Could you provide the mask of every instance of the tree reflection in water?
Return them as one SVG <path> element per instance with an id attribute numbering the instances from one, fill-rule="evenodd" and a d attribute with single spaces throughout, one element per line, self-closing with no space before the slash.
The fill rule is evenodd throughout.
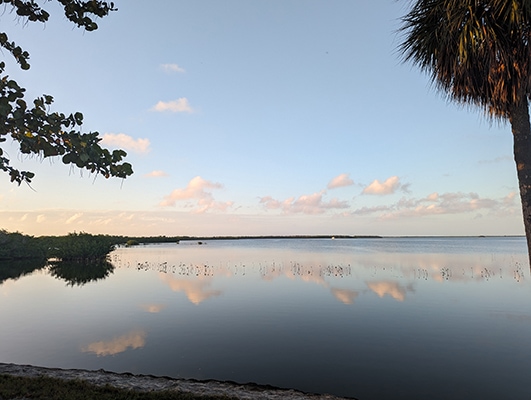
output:
<path id="1" fill-rule="evenodd" d="M 49 265 L 49 272 L 54 278 L 65 280 L 69 286 L 82 286 L 87 283 L 105 279 L 114 272 L 114 267 L 108 260 L 104 260 L 100 261 L 81 262 L 73 261 L 64 261 L 54 262 Z"/>
<path id="2" fill-rule="evenodd" d="M 4 260 L 0 261 L 0 284 L 9 279 L 15 280 L 25 275 L 27 275 L 35 271 L 43 268 L 46 264 L 46 260 L 42 259 L 27 259 L 25 260 Z"/>

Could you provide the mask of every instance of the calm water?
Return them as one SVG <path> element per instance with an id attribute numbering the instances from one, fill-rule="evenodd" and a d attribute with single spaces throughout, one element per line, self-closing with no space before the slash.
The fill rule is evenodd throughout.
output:
<path id="1" fill-rule="evenodd" d="M 0 268 L 0 362 L 31 364 L 50 367 L 96 369 L 189 378 L 254 382 L 309 391 L 356 397 L 362 399 L 531 399 L 531 279 L 524 238 L 387 238 L 339 240 L 260 240 L 210 241 L 201 246 L 194 242 L 121 248 L 112 253 L 112 264 L 97 266 L 91 275 L 72 266 L 56 268 L 11 264 Z"/>

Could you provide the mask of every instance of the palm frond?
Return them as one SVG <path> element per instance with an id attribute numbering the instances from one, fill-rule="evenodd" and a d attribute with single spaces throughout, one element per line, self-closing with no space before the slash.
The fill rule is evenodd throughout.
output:
<path id="1" fill-rule="evenodd" d="M 530 98 L 531 80 L 531 48 L 530 43 L 531 21 L 531 0 L 418 0 L 413 5 L 409 12 L 402 20 L 401 32 L 405 37 L 400 47 L 405 61 L 412 62 L 428 73 L 438 89 L 446 93 L 451 99 L 461 103 L 477 105 L 482 108 L 495 118 L 506 118 L 511 108 L 524 97 Z"/>

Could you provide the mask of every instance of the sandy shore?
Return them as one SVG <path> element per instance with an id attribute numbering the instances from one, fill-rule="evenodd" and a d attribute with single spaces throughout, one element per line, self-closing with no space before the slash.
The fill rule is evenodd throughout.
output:
<path id="1" fill-rule="evenodd" d="M 67 369 L 47 368 L 35 366 L 0 363 L 0 374 L 7 374 L 17 376 L 27 376 L 31 377 L 44 376 L 62 379 L 81 379 L 96 385 L 104 385 L 108 384 L 114 387 L 142 391 L 152 391 L 171 390 L 206 395 L 225 395 L 235 397 L 239 399 L 255 399 L 274 400 L 278 399 L 297 400 L 342 400 L 346 398 L 323 394 L 311 394 L 289 389 L 283 389 L 270 386 L 251 383 L 247 384 L 241 384 L 211 380 L 201 381 L 190 379 L 177 379 L 166 377 L 160 377 L 148 375 L 135 375 L 128 373 L 116 373 L 103 370 L 93 371 L 74 369 Z"/>

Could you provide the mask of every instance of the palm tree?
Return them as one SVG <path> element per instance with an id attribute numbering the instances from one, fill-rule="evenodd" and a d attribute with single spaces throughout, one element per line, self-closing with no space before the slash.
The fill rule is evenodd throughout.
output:
<path id="1" fill-rule="evenodd" d="M 529 102 L 531 95 L 531 0 L 415 0 L 408 14 L 403 17 L 401 31 L 404 35 L 400 48 L 406 61 L 412 62 L 429 74 L 436 87 L 447 94 L 449 99 L 462 104 L 478 106 L 492 119 L 510 121 L 514 142 L 514 155 L 517 171 L 529 257 L 531 261 L 531 128 L 529 112 Z"/>

